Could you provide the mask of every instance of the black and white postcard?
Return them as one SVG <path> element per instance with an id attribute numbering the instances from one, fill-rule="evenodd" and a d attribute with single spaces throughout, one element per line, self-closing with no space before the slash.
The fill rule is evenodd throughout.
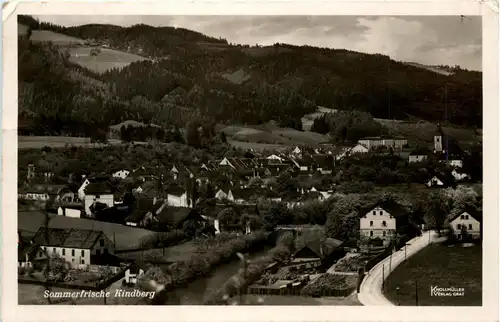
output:
<path id="1" fill-rule="evenodd" d="M 173 321 L 210 320 L 303 320 L 493 321 L 498 318 L 498 80 L 498 14 L 486 3 L 452 2 L 442 4 L 366 3 L 362 7 L 346 2 L 344 9 L 312 3 L 272 5 L 190 4 L 184 9 L 171 5 L 128 3 L 24 3 L 4 7 L 3 76 L 2 232 L 3 300 L 5 319 L 82 320 L 168 319 Z"/>

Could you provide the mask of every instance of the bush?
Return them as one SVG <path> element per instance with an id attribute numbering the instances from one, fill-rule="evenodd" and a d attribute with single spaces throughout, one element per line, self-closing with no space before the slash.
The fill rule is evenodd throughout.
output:
<path id="1" fill-rule="evenodd" d="M 168 232 L 155 232 L 154 234 L 145 236 L 141 239 L 140 243 L 140 247 L 144 249 L 151 248 L 156 248 L 167 247 L 175 245 L 186 239 L 187 237 L 183 231 L 179 230 L 175 230 Z"/>

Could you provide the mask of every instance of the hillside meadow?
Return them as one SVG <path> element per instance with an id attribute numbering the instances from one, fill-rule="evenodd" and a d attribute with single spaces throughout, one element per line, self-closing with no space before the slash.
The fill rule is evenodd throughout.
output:
<path id="1" fill-rule="evenodd" d="M 101 52 L 94 56 L 90 54 L 92 47 L 78 47 L 69 49 L 70 56 L 69 61 L 75 63 L 96 73 L 102 73 L 115 68 L 121 69 L 134 62 L 146 60 L 146 58 L 133 54 L 121 51 L 105 48 L 100 48 Z"/>

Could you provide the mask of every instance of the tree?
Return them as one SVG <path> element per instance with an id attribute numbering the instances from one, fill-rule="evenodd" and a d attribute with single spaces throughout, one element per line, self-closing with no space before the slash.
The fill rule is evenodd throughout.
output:
<path id="1" fill-rule="evenodd" d="M 438 235 L 441 236 L 441 231 L 447 217 L 448 211 L 448 206 L 446 201 L 441 198 L 439 194 L 433 193 L 435 194 L 430 195 L 428 201 L 429 207 L 428 205 L 429 213 L 430 217 L 433 221 L 435 229 L 438 231 Z"/>
<path id="2" fill-rule="evenodd" d="M 187 144 L 195 148 L 201 148 L 201 141 L 199 131 L 198 129 L 199 127 L 197 122 L 190 122 L 187 127 Z"/>
<path id="3" fill-rule="evenodd" d="M 233 209 L 231 208 L 226 208 L 220 212 L 217 216 L 217 220 L 218 219 L 221 226 L 222 227 L 234 227 L 234 226 L 239 224 L 239 219 L 237 215 Z"/>

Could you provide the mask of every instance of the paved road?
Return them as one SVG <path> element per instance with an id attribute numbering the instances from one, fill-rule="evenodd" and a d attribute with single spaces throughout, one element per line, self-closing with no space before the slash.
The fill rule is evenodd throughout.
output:
<path id="1" fill-rule="evenodd" d="M 358 300 L 365 306 L 391 306 L 395 305 L 387 299 L 382 293 L 382 284 L 383 278 L 386 279 L 389 274 L 389 268 L 392 271 L 401 263 L 405 260 L 405 250 L 404 247 L 392 254 L 392 260 L 391 256 L 386 258 L 373 267 L 366 275 L 362 282 L 358 296 Z M 426 231 L 420 236 L 409 241 L 406 251 L 406 258 L 408 258 L 428 245 L 429 245 L 429 239 L 434 243 L 436 240 L 437 233 L 433 231 Z M 390 260 L 391 260 L 391 264 L 389 265 Z"/>

